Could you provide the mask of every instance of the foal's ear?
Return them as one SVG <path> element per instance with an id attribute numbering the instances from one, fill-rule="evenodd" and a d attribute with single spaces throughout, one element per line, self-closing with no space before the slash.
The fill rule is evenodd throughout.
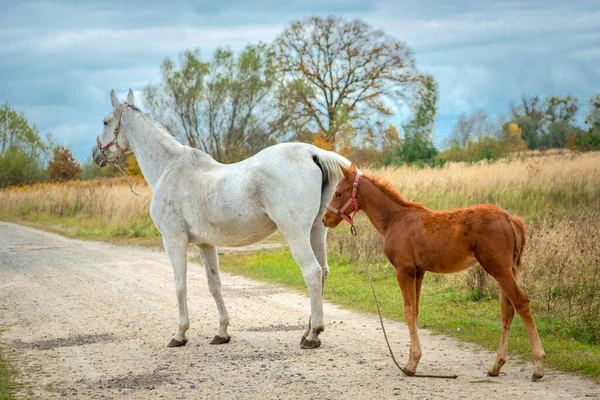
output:
<path id="1" fill-rule="evenodd" d="M 348 169 L 348 173 L 349 172 L 353 174 L 356 174 L 357 170 L 356 164 L 353 162 L 351 162 L 351 164 Z"/>
<path id="2" fill-rule="evenodd" d="M 127 96 L 127 100 L 126 100 L 128 104 L 133 105 L 134 105 L 134 94 L 132 90 L 130 88 Z"/>
<path id="3" fill-rule="evenodd" d="M 120 103 L 118 99 L 114 90 L 115 89 L 112 89 L 110 95 L 111 103 L 112 105 L 115 109 L 120 108 Z"/>
<path id="4" fill-rule="evenodd" d="M 344 166 L 344 165 L 338 162 L 338 164 L 343 174 L 346 179 L 349 179 L 350 175 L 350 172 Z"/>

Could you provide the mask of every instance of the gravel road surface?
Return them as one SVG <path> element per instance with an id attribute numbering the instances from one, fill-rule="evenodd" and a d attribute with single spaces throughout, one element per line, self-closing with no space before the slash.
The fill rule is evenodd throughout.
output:
<path id="1" fill-rule="evenodd" d="M 231 317 L 231 343 L 219 346 L 208 345 L 218 326 L 217 310 L 206 284 L 203 267 L 192 262 L 188 268 L 188 291 L 191 325 L 188 345 L 181 348 L 166 348 L 177 323 L 177 308 L 171 268 L 164 253 L 147 249 L 76 240 L 0 221 L 0 342 L 20 372 L 19 398 L 144 399 L 196 399 L 200 398 L 255 399 L 543 399 L 600 398 L 600 387 L 588 380 L 549 369 L 541 382 L 531 383 L 532 363 L 512 357 L 499 378 L 487 378 L 486 373 L 495 353 L 442 336 L 431 335 L 425 330 L 420 330 L 423 353 L 419 373 L 459 374 L 455 381 L 404 377 L 394 366 L 388 355 L 376 316 L 347 311 L 329 303 L 325 305 L 326 331 L 322 334 L 323 346 L 315 350 L 300 350 L 299 341 L 309 314 L 308 296 L 272 285 L 222 273 L 224 297 Z M 387 328 L 399 358 L 404 362 L 408 348 L 408 333 L 404 324 L 387 320 Z"/>

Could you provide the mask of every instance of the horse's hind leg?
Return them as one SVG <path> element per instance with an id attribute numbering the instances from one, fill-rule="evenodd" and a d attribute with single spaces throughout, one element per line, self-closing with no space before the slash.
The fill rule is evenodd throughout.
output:
<path id="1" fill-rule="evenodd" d="M 498 376 L 502 367 L 508 359 L 508 341 L 510 328 L 514 315 L 514 307 L 502 290 L 500 290 L 500 309 L 502 321 L 502 330 L 500 342 L 495 363 L 488 372 L 488 376 Z"/>
<path id="2" fill-rule="evenodd" d="M 171 262 L 174 273 L 176 293 L 179 311 L 179 325 L 176 333 L 169 343 L 167 347 L 177 347 L 184 346 L 187 342 L 185 335 L 189 327 L 189 321 L 187 305 L 187 286 L 186 282 L 187 264 L 187 248 L 188 240 L 186 236 L 170 237 L 163 236 L 163 241 L 166 252 Z"/>
<path id="3" fill-rule="evenodd" d="M 313 225 L 310 236 L 312 249 L 321 267 L 322 271 L 322 288 L 323 292 L 324 292 L 327 279 L 329 275 L 329 269 L 327 260 L 326 241 L 327 233 L 327 229 L 322 223 L 320 219 L 318 218 Z"/>
<path id="4" fill-rule="evenodd" d="M 326 243 L 327 229 L 321 222 L 320 218 L 316 219 L 312 227 L 310 236 L 312 249 L 322 269 L 322 295 L 323 297 L 327 279 L 329 275 L 329 269 L 327 260 Z M 301 340 L 301 346 L 304 342 L 304 341 L 311 331 L 311 322 L 309 317 L 308 327 Z"/>
<path id="5" fill-rule="evenodd" d="M 219 315 L 219 328 L 216 336 L 212 339 L 211 344 L 223 344 L 228 343 L 231 339 L 227 332 L 227 328 L 229 323 L 229 316 L 224 303 L 221 290 L 221 282 L 219 272 L 217 248 L 209 245 L 203 245 L 198 247 L 205 269 L 209 290 L 213 297 L 216 303 Z"/>
<path id="6" fill-rule="evenodd" d="M 304 336 L 301 342 L 301 348 L 306 349 L 312 349 L 320 346 L 321 342 L 318 336 L 324 329 L 323 314 L 323 270 L 312 248 L 308 232 L 303 235 L 293 231 L 291 232 L 282 229 L 282 232 L 286 238 L 293 256 L 296 261 L 301 268 L 305 283 L 309 291 L 311 308 L 311 316 L 308 335 Z"/>

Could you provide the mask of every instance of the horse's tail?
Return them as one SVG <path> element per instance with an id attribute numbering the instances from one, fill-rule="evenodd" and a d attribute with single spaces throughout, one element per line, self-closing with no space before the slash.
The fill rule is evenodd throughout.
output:
<path id="1" fill-rule="evenodd" d="M 526 244 L 526 230 L 524 221 L 520 218 L 515 216 L 509 215 L 508 220 L 512 228 L 514 234 L 514 238 L 515 242 L 513 254 L 513 271 L 514 277 L 518 279 L 521 271 L 522 255 Z"/>
<path id="2" fill-rule="evenodd" d="M 321 148 L 314 147 L 311 152 L 313 161 L 321 169 L 322 175 L 322 182 L 321 205 L 318 218 L 320 220 L 320 215 L 324 210 L 326 205 L 330 200 L 337 182 L 341 179 L 343 175 L 339 165 L 340 164 L 346 167 L 349 167 L 351 163 L 348 159 L 334 152 L 320 149 Z"/>

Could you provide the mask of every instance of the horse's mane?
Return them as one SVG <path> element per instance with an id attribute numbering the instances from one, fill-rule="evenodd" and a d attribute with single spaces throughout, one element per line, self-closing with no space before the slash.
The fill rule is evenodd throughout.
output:
<path id="1" fill-rule="evenodd" d="M 399 205 L 406 207 L 411 207 L 415 208 L 426 209 L 426 208 L 422 203 L 414 202 L 408 200 L 401 196 L 399 193 L 390 182 L 382 178 L 370 175 L 363 174 L 363 177 L 373 184 L 379 189 L 389 198 Z"/>

